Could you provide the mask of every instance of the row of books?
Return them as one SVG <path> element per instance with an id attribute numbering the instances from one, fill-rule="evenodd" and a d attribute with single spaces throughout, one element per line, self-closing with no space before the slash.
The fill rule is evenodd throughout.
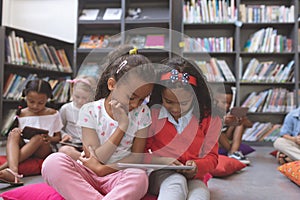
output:
<path id="1" fill-rule="evenodd" d="M 199 38 L 195 38 L 185 37 L 184 40 L 184 51 L 187 52 L 233 52 L 234 45 L 233 41 L 233 37 L 217 37 Z"/>
<path id="2" fill-rule="evenodd" d="M 281 64 L 274 61 L 264 61 L 260 62 L 257 58 L 252 58 L 248 64 L 241 79 L 242 82 L 270 82 L 275 83 L 294 82 L 294 65 L 295 61 L 291 60 L 288 64 Z"/>
<path id="3" fill-rule="evenodd" d="M 195 61 L 198 66 L 199 66 L 203 73 L 206 77 L 208 81 L 213 82 L 222 82 L 226 81 L 231 82 L 235 82 L 236 79 L 228 65 L 226 61 L 224 60 L 213 58 L 211 58 L 210 61 Z"/>
<path id="4" fill-rule="evenodd" d="M 287 22 L 294 22 L 295 20 L 295 9 L 294 5 L 291 5 L 290 7 L 282 5 L 250 5 L 240 4 L 239 9 L 240 16 L 240 20 L 243 22 L 254 23 L 267 23 L 278 22 L 282 23 Z"/>
<path id="5" fill-rule="evenodd" d="M 260 92 L 256 92 L 254 91 L 249 94 L 246 99 L 242 104 L 242 107 L 247 107 L 249 108 L 248 112 L 288 112 L 296 108 L 295 97 L 294 91 L 290 91 L 284 88 L 271 88 L 273 89 L 268 89 Z"/>
<path id="6" fill-rule="evenodd" d="M 280 138 L 280 130 L 282 125 L 280 124 L 273 124 L 269 122 L 264 122 L 266 123 L 260 122 L 255 122 L 251 128 L 247 128 L 244 133 L 242 137 L 242 140 L 245 141 L 266 141 L 274 142 L 279 136 Z"/>
<path id="7" fill-rule="evenodd" d="M 12 74 L 9 74 L 4 85 L 3 92 L 3 98 L 8 99 L 16 100 L 20 100 L 22 96 L 22 92 L 28 82 L 28 81 L 33 80 L 37 78 L 37 74 L 29 74 L 27 77 L 16 74 L 10 73 Z M 48 78 L 50 77 L 45 77 L 44 80 L 48 81 L 53 89 L 53 100 L 59 103 L 67 102 L 69 99 L 69 92 L 70 88 L 69 84 L 66 80 L 72 78 L 70 77 L 65 77 L 65 78 L 61 80 L 53 79 Z"/>
<path id="8" fill-rule="evenodd" d="M 104 12 L 101 12 L 101 10 L 96 8 L 89 9 L 87 8 L 82 10 L 79 16 L 79 20 L 116 20 L 120 20 L 122 16 L 122 9 L 120 8 L 106 8 Z"/>
<path id="9" fill-rule="evenodd" d="M 292 39 L 291 39 L 277 33 L 277 30 L 272 27 L 266 27 L 268 28 L 263 28 L 259 30 L 252 34 L 245 44 L 244 47 L 244 51 L 247 52 L 254 52 L 258 53 L 259 52 L 263 53 L 284 52 L 291 52 L 292 50 Z"/>
<path id="10" fill-rule="evenodd" d="M 90 49 L 99 48 L 105 48 L 117 46 L 122 41 L 118 40 L 117 43 L 112 43 L 109 35 L 83 35 L 81 42 L 79 45 L 79 48 L 86 48 Z"/>
<path id="11" fill-rule="evenodd" d="M 15 31 L 11 31 L 5 38 L 5 42 L 6 62 L 11 64 L 24 65 L 30 65 L 34 67 L 51 70 L 57 71 L 68 72 L 73 72 L 68 58 L 64 49 L 57 49 L 53 46 L 49 46 L 45 43 L 39 44 L 35 41 L 27 41 L 22 37 L 16 36 Z"/>
<path id="12" fill-rule="evenodd" d="M 232 22 L 237 20 L 237 10 L 235 6 L 236 4 L 235 0 L 199 0 L 197 1 L 193 0 L 189 0 L 187 1 L 186 1 L 183 7 L 183 22 L 186 23 L 221 23 Z"/>

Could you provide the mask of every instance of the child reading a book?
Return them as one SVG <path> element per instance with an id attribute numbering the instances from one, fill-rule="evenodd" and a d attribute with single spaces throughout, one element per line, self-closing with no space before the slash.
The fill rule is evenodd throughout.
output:
<path id="1" fill-rule="evenodd" d="M 20 180 L 23 176 L 18 173 L 18 167 L 20 163 L 32 156 L 43 159 L 53 152 L 50 144 L 59 142 L 61 138 L 60 131 L 62 127 L 61 119 L 58 111 L 54 109 L 45 106 L 49 98 L 52 98 L 52 90 L 50 84 L 43 80 L 38 79 L 36 80 L 31 80 L 27 83 L 23 92 L 27 106 L 26 108 L 20 109 L 17 115 L 18 127 L 11 130 L 8 136 L 6 149 L 7 161 L 0 166 L 0 182 L 10 184 L 14 186 L 24 185 Z M 22 130 L 27 126 L 37 128 L 41 128 L 47 130 L 49 134 L 39 134 L 35 135 L 28 140 L 23 138 L 23 134 Z"/>
<path id="2" fill-rule="evenodd" d="M 245 128 L 251 127 L 252 123 L 246 116 L 242 117 L 238 117 L 233 115 L 229 112 L 233 99 L 233 93 L 230 85 L 226 85 L 223 87 L 219 87 L 216 92 L 215 98 L 214 98 L 216 105 L 219 109 L 224 110 L 225 115 L 223 119 L 224 123 L 223 130 L 222 128 L 222 133 L 219 138 L 219 143 L 221 147 L 225 148 L 228 153 L 228 156 L 236 159 L 246 164 L 250 164 L 250 162 L 243 154 L 239 149 L 242 142 L 242 136 L 244 132 Z"/>
<path id="3" fill-rule="evenodd" d="M 81 127 L 77 125 L 78 115 L 80 108 L 85 104 L 93 100 L 95 92 L 96 81 L 94 78 L 87 76 L 79 76 L 72 80 L 67 81 L 70 82 L 72 87 L 71 86 L 72 101 L 63 105 L 59 110 L 61 118 L 63 123 L 63 127 L 61 131 L 62 137 L 61 143 L 66 144 L 59 148 L 59 152 L 65 153 L 69 155 L 74 159 L 77 160 L 80 155 L 81 147 L 80 147 L 82 135 L 81 131 Z"/>
<path id="4" fill-rule="evenodd" d="M 96 101 L 85 104 L 80 110 L 78 123 L 82 128 L 82 138 L 84 150 L 84 154 L 76 161 L 67 155 L 59 152 L 51 155 L 44 161 L 42 169 L 42 174 L 45 181 L 54 188 L 66 199 L 127 199 L 138 200 L 142 198 L 147 191 L 148 185 L 148 177 L 145 171 L 141 169 L 132 169 L 118 170 L 116 163 L 121 162 L 141 163 L 145 146 L 148 127 L 151 123 L 151 117 L 149 108 L 143 103 L 145 98 L 151 93 L 153 86 L 154 69 L 147 58 L 137 53 L 134 49 L 133 51 L 117 58 L 110 63 L 103 73 L 98 83 L 96 94 Z"/>
<path id="5" fill-rule="evenodd" d="M 145 162 L 153 164 L 182 165 L 194 166 L 194 169 L 186 170 L 167 170 L 163 169 L 154 171 L 150 174 L 149 181 L 149 192 L 155 195 L 158 195 L 158 199 L 210 199 L 210 193 L 204 182 L 204 176 L 217 166 L 218 160 L 218 139 L 222 125 L 221 118 L 212 111 L 212 99 L 210 95 L 210 90 L 203 75 L 199 70 L 196 64 L 182 58 L 174 58 L 164 63 L 165 65 L 159 73 L 158 78 L 160 79 L 154 88 L 149 103 L 152 107 L 152 123 L 149 130 L 146 147 L 146 152 L 150 152 L 145 156 Z"/>

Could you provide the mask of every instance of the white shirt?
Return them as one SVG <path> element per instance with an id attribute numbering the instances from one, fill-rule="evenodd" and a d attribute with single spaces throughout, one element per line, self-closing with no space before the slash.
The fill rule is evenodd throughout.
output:
<path id="1" fill-rule="evenodd" d="M 72 136 L 73 139 L 81 141 L 82 133 L 81 127 L 77 125 L 78 118 L 79 112 L 80 109 L 75 106 L 73 102 L 71 102 L 64 104 L 59 111 L 60 113 L 63 125 L 64 125 L 61 131 L 62 135 L 62 139 L 65 135 L 69 135 Z"/>
<path id="2" fill-rule="evenodd" d="M 49 136 L 53 137 L 55 132 L 60 132 L 63 126 L 60 116 L 59 112 L 58 111 L 54 114 L 52 115 L 32 116 L 18 117 L 19 128 L 23 129 L 26 126 L 30 126 L 32 127 L 44 129 L 49 131 L 48 134 Z M 26 144 L 30 140 L 25 139 Z"/>
<path id="3" fill-rule="evenodd" d="M 159 119 L 167 118 L 169 122 L 171 122 L 175 127 L 178 133 L 181 134 L 182 132 L 189 123 L 192 117 L 192 115 L 193 109 L 192 109 L 185 114 L 185 115 L 180 117 L 176 123 L 176 121 L 171 114 L 167 111 L 165 107 L 161 106 L 163 107 L 160 110 L 160 112 L 158 118 Z"/>
<path id="4" fill-rule="evenodd" d="M 104 99 L 100 99 L 100 100 L 92 102 L 86 104 L 80 109 L 79 113 L 78 126 L 85 127 L 93 129 L 97 132 L 100 144 L 102 144 L 106 142 L 118 126 L 118 122 L 112 119 L 108 114 L 105 109 L 104 103 Z M 142 104 L 142 105 L 128 113 L 129 121 L 129 126 L 124 136 L 116 150 L 107 162 L 108 163 L 114 163 L 130 154 L 133 141 L 137 131 L 147 127 L 151 124 L 151 117 L 150 110 L 147 105 Z"/>

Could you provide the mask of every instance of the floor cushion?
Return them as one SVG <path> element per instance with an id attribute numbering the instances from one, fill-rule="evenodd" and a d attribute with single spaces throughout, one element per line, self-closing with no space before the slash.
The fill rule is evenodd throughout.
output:
<path id="1" fill-rule="evenodd" d="M 26 200 L 30 199 L 31 200 L 64 200 L 64 198 L 53 188 L 47 184 L 45 183 L 39 183 L 35 184 L 32 184 L 13 189 L 2 193 L 0 195 L 4 200 Z M 156 196 L 148 194 L 147 194 L 140 200 L 156 200 L 157 198 Z"/>
<path id="2" fill-rule="evenodd" d="M 216 168 L 209 173 L 214 177 L 223 177 L 228 176 L 235 173 L 235 172 L 239 171 L 247 166 L 247 165 L 241 162 L 236 159 L 228 157 L 223 155 L 219 155 L 218 162 L 218 164 Z"/>
<path id="3" fill-rule="evenodd" d="M 242 143 L 240 146 L 239 151 L 240 151 L 244 154 L 242 155 L 245 155 L 249 154 L 255 151 L 255 149 L 254 149 L 250 146 L 246 144 Z M 222 155 L 226 155 L 227 157 L 228 152 L 225 148 L 221 147 L 219 147 L 219 154 Z"/>
<path id="4" fill-rule="evenodd" d="M 26 160 L 19 164 L 19 174 L 23 174 L 23 176 L 25 176 L 36 175 L 41 174 L 41 169 L 43 161 L 43 159 L 35 158 L 30 158 Z M 6 156 L 0 156 L 0 165 L 6 162 Z"/>
<path id="5" fill-rule="evenodd" d="M 280 172 L 288 178 L 299 186 L 300 186 L 300 161 L 294 161 L 282 165 L 277 168 Z"/>
<path id="6" fill-rule="evenodd" d="M 32 184 L 13 189 L 2 193 L 0 195 L 4 200 L 29 200 L 27 199 L 34 200 L 64 200 L 64 198 L 54 189 L 47 184 L 45 183 L 39 183 L 35 184 Z"/>

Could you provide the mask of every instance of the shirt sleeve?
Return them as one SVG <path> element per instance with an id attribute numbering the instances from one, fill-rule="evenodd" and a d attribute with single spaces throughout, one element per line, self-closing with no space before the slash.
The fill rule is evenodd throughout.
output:
<path id="1" fill-rule="evenodd" d="M 287 135 L 285 134 L 293 135 L 293 117 L 292 113 L 289 113 L 285 118 L 282 126 L 280 130 L 280 136 Z"/>
<path id="2" fill-rule="evenodd" d="M 55 117 L 54 121 L 53 125 L 54 124 L 53 128 L 53 132 L 56 133 L 56 132 L 60 132 L 63 126 L 61 118 L 59 113 L 57 110 L 57 112 L 54 117 Z"/>
<path id="3" fill-rule="evenodd" d="M 92 103 L 88 103 L 82 106 L 79 112 L 78 121 L 77 120 L 77 125 L 83 127 L 94 129 L 96 130 L 97 118 L 97 116 L 95 112 L 94 106 L 94 102 L 90 102 Z"/>

